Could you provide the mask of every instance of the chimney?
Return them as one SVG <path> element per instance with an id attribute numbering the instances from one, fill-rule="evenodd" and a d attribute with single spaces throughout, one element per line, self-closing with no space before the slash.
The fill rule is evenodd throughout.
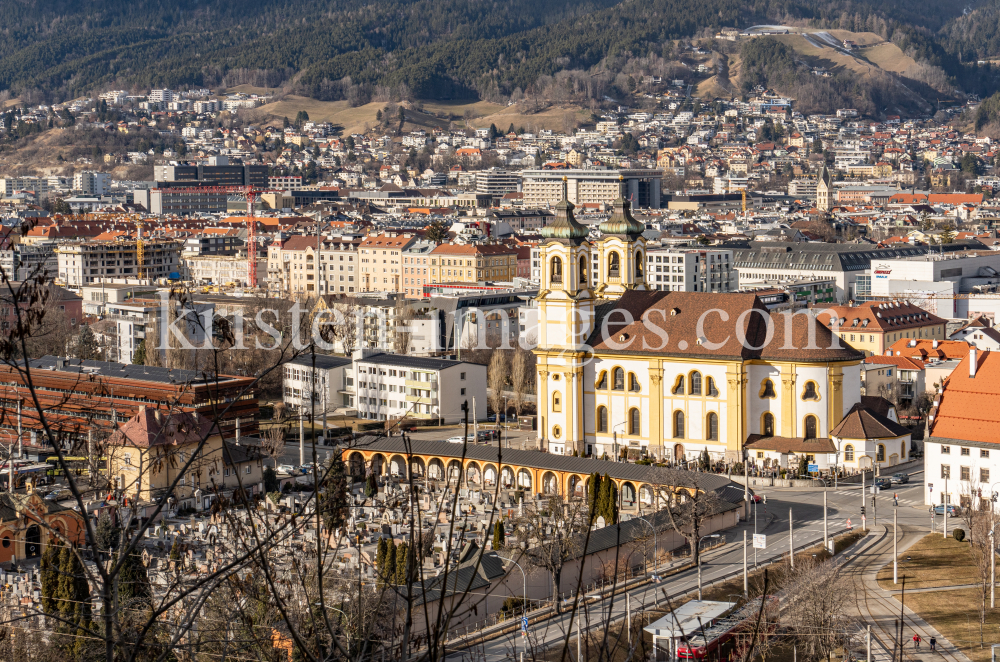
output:
<path id="1" fill-rule="evenodd" d="M 164 419 L 162 411 L 158 409 L 155 409 L 153 413 L 154 415 L 154 419 L 155 419 L 157 423 L 162 425 Z"/>
<path id="2" fill-rule="evenodd" d="M 241 439 L 240 426 L 240 422 L 239 418 L 236 419 L 235 436 L 235 445 L 239 447 Z"/>
<path id="3" fill-rule="evenodd" d="M 937 341 L 936 339 L 932 341 L 932 348 L 937 349 L 938 347 L 938 339 Z"/>
<path id="4" fill-rule="evenodd" d="M 969 370 L 969 375 L 973 380 L 976 376 L 977 366 L 977 350 L 975 346 L 970 347 L 969 356 L 970 361 Z"/>

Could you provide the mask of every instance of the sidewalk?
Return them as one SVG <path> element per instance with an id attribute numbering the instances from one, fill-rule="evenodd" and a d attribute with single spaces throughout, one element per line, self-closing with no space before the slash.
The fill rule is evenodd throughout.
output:
<path id="1" fill-rule="evenodd" d="M 868 596 L 863 609 L 859 603 L 862 618 L 870 621 L 875 629 L 880 630 L 884 643 L 889 644 L 893 639 L 894 624 L 901 611 L 900 602 L 892 596 L 898 592 L 882 589 L 877 582 L 877 574 L 882 567 L 893 562 L 890 528 L 883 524 L 883 530 L 887 533 L 880 545 L 872 547 L 872 555 L 861 573 L 862 586 Z M 904 616 L 903 639 L 905 643 L 904 650 L 911 660 L 922 662 L 939 662 L 942 658 L 948 662 L 971 662 L 968 657 L 919 615 L 904 605 L 901 610 Z M 904 532 L 898 543 L 898 553 L 902 553 L 923 537 L 924 533 Z M 913 646 L 912 637 L 915 633 L 923 639 L 919 652 Z M 929 651 L 929 639 L 936 638 L 937 652 Z M 860 559 L 864 554 L 859 554 L 854 560 Z"/>

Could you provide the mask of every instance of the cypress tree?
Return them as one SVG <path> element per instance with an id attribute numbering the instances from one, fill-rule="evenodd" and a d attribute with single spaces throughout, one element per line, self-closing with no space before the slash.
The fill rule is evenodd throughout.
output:
<path id="1" fill-rule="evenodd" d="M 608 495 L 606 520 L 608 524 L 612 524 L 617 523 L 618 517 L 618 489 L 612 480 L 606 476 L 605 478 L 608 483 Z"/>
<path id="2" fill-rule="evenodd" d="M 398 561 L 397 560 L 397 549 L 395 543 L 389 540 L 388 544 L 387 553 L 384 567 L 381 573 L 383 582 L 388 583 L 394 583 L 395 575 Z"/>
<path id="3" fill-rule="evenodd" d="M 43 553 L 40 561 L 41 579 L 41 588 L 42 608 L 45 613 L 51 614 L 57 610 L 56 596 L 59 582 L 59 548 L 49 543 Z"/>
<path id="4" fill-rule="evenodd" d="M 501 520 L 499 519 L 495 521 L 493 536 L 493 549 L 498 550 L 503 548 L 505 544 L 505 530 Z"/>
<path id="5" fill-rule="evenodd" d="M 119 573 L 118 584 L 119 605 L 125 605 L 136 599 L 150 600 L 152 592 L 146 568 L 142 561 L 141 555 L 137 551 L 133 551 L 126 557 Z"/>
<path id="6" fill-rule="evenodd" d="M 601 482 L 600 476 L 596 471 L 590 475 L 587 486 L 588 492 L 587 498 L 591 522 L 599 515 L 598 506 Z"/>
<path id="7" fill-rule="evenodd" d="M 407 581 L 407 566 L 408 546 L 405 541 L 400 543 L 396 556 L 397 566 L 396 564 L 395 583 L 398 585 L 405 585 Z"/>
<path id="8" fill-rule="evenodd" d="M 379 572 L 384 572 L 385 562 L 387 551 L 386 539 L 380 538 L 377 544 L 377 549 L 375 562 L 376 568 Z"/>

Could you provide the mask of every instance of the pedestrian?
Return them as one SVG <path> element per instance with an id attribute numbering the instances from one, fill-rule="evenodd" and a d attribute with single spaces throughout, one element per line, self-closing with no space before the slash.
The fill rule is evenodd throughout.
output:
<path id="1" fill-rule="evenodd" d="M 929 641 L 930 646 L 930 650 L 933 652 L 936 651 L 936 638 L 932 636 Z"/>
<path id="2" fill-rule="evenodd" d="M 893 496 L 894 506 L 898 506 L 898 496 L 895 492 Z"/>
<path id="3" fill-rule="evenodd" d="M 920 650 L 919 649 L 921 638 L 916 634 L 913 635 L 913 639 L 914 645 L 916 650 Z"/>

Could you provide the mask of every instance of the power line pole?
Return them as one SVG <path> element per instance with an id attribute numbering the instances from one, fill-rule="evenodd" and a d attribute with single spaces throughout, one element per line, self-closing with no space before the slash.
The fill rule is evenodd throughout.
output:
<path id="1" fill-rule="evenodd" d="M 747 541 L 747 532 L 744 528 L 743 535 L 743 584 L 744 594 L 748 596 L 748 564 Z"/>
<path id="2" fill-rule="evenodd" d="M 790 506 L 789 511 L 789 538 L 790 560 L 790 566 L 793 571 L 794 569 L 794 553 L 793 530 L 793 516 L 792 509 Z"/>

